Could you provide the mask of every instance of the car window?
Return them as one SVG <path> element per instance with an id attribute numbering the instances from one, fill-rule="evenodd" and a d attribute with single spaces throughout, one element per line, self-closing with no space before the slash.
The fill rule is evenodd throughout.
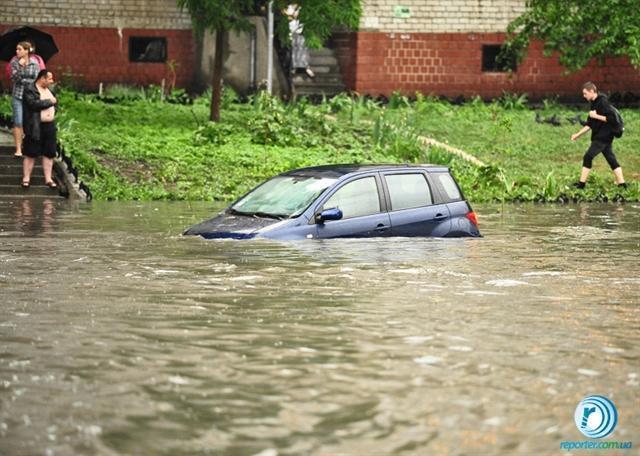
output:
<path id="1" fill-rule="evenodd" d="M 377 185 L 374 177 L 368 177 L 349 182 L 335 192 L 324 204 L 325 209 L 337 207 L 343 212 L 343 218 L 349 218 L 374 214 L 380 212 L 380 203 L 378 193 Z"/>
<path id="2" fill-rule="evenodd" d="M 238 213 L 252 215 L 257 213 L 288 217 L 295 217 L 299 215 L 326 189 L 334 183 L 337 179 L 298 175 L 290 175 L 288 176 L 276 176 L 257 187 L 233 205 L 231 209 Z"/>
<path id="3" fill-rule="evenodd" d="M 428 184 L 424 175 L 420 173 L 412 173 L 410 174 L 400 174 L 386 175 L 385 177 L 391 200 L 391 210 L 398 210 L 425 206 L 433 204 L 430 190 Z"/>
<path id="4" fill-rule="evenodd" d="M 441 173 L 443 174 L 438 174 L 438 179 L 443 188 L 450 200 L 458 200 L 462 199 L 460 192 L 457 185 L 453 179 L 449 174 L 445 174 Z"/>

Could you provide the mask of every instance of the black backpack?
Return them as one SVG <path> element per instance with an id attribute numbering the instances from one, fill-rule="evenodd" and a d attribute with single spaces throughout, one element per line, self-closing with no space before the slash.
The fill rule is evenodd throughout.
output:
<path id="1" fill-rule="evenodd" d="M 612 133 L 614 137 L 619 138 L 623 135 L 624 131 L 624 121 L 619 111 L 615 107 L 611 106 L 611 111 L 613 115 L 613 119 L 614 121 L 611 128 Z"/>

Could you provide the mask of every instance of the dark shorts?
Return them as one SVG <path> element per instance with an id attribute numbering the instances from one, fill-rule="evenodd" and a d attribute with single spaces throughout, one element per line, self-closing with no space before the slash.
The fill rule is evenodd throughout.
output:
<path id="1" fill-rule="evenodd" d="M 23 151 L 24 155 L 34 158 L 41 156 L 52 158 L 56 157 L 56 126 L 54 122 L 41 123 L 40 139 L 38 142 L 29 136 L 25 136 L 23 147 Z"/>

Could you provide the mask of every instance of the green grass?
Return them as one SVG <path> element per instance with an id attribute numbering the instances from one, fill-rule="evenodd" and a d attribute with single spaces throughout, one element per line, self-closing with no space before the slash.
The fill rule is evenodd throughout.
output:
<path id="1" fill-rule="evenodd" d="M 577 191 L 569 186 L 578 179 L 583 154 L 589 144 L 588 137 L 572 143 L 569 136 L 579 129 L 579 125 L 570 125 L 566 118 L 586 113 L 548 103 L 542 111 L 527 110 L 519 97 L 504 98 L 501 102 L 486 104 L 476 100 L 461 106 L 423 97 L 411 102 L 404 97 L 394 97 L 384 107 L 369 99 L 340 96 L 315 106 L 303 100 L 294 105 L 285 105 L 276 99 L 261 95 L 244 104 L 235 102 L 233 93 L 227 92 L 223 100 L 222 123 L 208 123 L 209 95 L 196 99 L 192 106 L 161 102 L 157 96 L 140 91 L 130 92 L 116 104 L 103 103 L 96 95 L 83 95 L 62 91 L 59 95 L 59 137 L 84 182 L 90 187 L 96 199 L 153 199 L 232 200 L 264 179 L 292 168 L 330 163 L 429 162 L 450 165 L 470 201 L 639 201 L 640 134 L 635 131 L 640 122 L 640 111 L 622 110 L 627 129 L 623 138 L 613 145 L 630 184 L 629 190 L 619 191 L 613 184 L 613 176 L 602 156 L 597 157 L 587 191 Z M 418 135 L 428 136 L 471 153 L 489 166 L 483 167 L 473 165 L 438 147 L 424 147 L 417 140 Z M 560 128 L 534 122 L 536 112 L 544 118 L 556 114 L 562 121 Z M 0 114 L 10 113 L 9 98 L 4 96 L 0 101 Z"/>
<path id="2" fill-rule="evenodd" d="M 466 191 L 477 200 L 523 200 L 527 201 L 606 200 L 624 198 L 638 201 L 638 183 L 640 176 L 640 110 L 622 109 L 626 130 L 624 136 L 614 142 L 614 149 L 631 189 L 620 192 L 614 184 L 614 176 L 602 155 L 596 157 L 586 191 L 575 191 L 570 185 L 578 180 L 583 156 L 590 143 L 588 133 L 574 143 L 569 138 L 582 127 L 567 120 L 579 116 L 586 120 L 586 110 L 571 109 L 546 101 L 542 110 L 534 110 L 521 106 L 506 108 L 498 102 L 487 104 L 477 100 L 458 106 L 434 99 L 420 97 L 411 104 L 399 103 L 402 107 L 395 109 L 387 109 L 383 114 L 387 121 L 415 134 L 429 137 L 472 154 L 492 168 L 471 172 L 473 179 L 466 182 Z M 536 114 L 542 119 L 548 119 L 555 115 L 560 120 L 561 126 L 535 122 Z M 377 114 L 363 114 L 359 118 L 374 121 Z M 342 113 L 344 119 L 351 118 L 351 113 Z M 461 179 L 469 178 L 468 169 Z"/>

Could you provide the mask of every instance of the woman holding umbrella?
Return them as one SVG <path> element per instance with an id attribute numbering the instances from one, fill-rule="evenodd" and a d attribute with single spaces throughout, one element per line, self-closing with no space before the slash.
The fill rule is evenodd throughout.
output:
<path id="1" fill-rule="evenodd" d="M 22 100 L 25 86 L 34 82 L 40 70 L 39 62 L 31 55 L 32 51 L 31 43 L 24 41 L 20 41 L 16 47 L 16 59 L 11 62 L 11 79 L 13 83 L 12 100 L 14 126 L 13 131 L 16 148 L 15 157 L 22 157 L 23 119 L 23 115 Z"/>

